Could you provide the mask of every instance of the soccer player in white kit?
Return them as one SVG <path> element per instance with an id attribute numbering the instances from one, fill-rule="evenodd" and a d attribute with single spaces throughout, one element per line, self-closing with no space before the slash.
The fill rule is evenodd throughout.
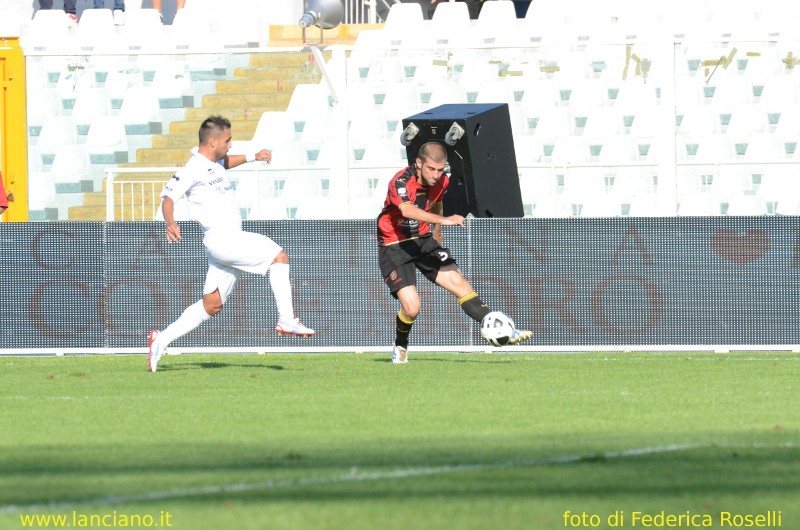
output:
<path id="1" fill-rule="evenodd" d="M 191 205 L 193 216 L 200 224 L 204 233 L 203 241 L 209 263 L 202 299 L 185 309 L 179 318 L 162 331 L 152 330 L 149 336 L 148 369 L 156 373 L 158 363 L 170 343 L 198 327 L 202 323 L 220 312 L 242 271 L 263 275 L 268 274 L 279 314 L 279 320 L 275 328 L 278 333 L 304 337 L 314 335 L 316 331 L 303 325 L 294 313 L 289 275 L 288 255 L 279 245 L 265 235 L 243 231 L 241 215 L 226 170 L 246 162 L 259 161 L 271 162 L 271 153 L 265 148 L 252 155 L 228 155 L 232 139 L 230 121 L 220 116 L 211 116 L 203 122 L 199 130 L 199 146 L 190 159 L 166 184 L 161 194 L 163 216 L 166 223 L 166 236 L 169 243 L 178 243 L 181 239 L 180 227 L 174 220 L 174 203 L 184 195 Z"/>

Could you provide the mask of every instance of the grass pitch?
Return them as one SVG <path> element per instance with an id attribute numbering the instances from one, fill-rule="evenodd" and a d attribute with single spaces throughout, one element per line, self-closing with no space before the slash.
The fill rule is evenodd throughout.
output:
<path id="1" fill-rule="evenodd" d="M 163 358 L 157 374 L 146 373 L 144 356 L 0 358 L 0 529 L 53 526 L 55 519 L 29 519 L 58 515 L 66 525 L 102 528 L 115 526 L 193 529 L 478 529 L 643 528 L 666 527 L 669 516 L 687 528 L 708 521 L 721 528 L 756 517 L 772 517 L 773 527 L 800 528 L 800 357 L 792 354 L 413 354 L 407 366 L 392 366 L 387 355 L 189 355 Z"/>

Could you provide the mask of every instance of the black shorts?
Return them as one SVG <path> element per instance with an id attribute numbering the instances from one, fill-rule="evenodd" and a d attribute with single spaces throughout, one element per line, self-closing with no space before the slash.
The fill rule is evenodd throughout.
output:
<path id="1" fill-rule="evenodd" d="M 415 268 L 420 270 L 429 281 L 434 282 L 440 270 L 450 270 L 458 268 L 449 250 L 443 247 L 431 236 L 425 236 L 420 238 L 404 241 L 396 244 L 379 247 L 379 262 L 382 276 L 392 295 L 396 297 L 396 292 L 400 289 L 407 286 L 416 286 L 416 275 Z"/>

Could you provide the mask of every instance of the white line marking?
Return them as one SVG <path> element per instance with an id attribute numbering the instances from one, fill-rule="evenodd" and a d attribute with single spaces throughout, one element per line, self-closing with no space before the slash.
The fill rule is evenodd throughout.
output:
<path id="1" fill-rule="evenodd" d="M 633 448 L 625 450 L 590 454 L 558 456 L 554 457 L 505 461 L 501 462 L 404 468 L 394 470 L 370 472 L 363 472 L 354 467 L 350 473 L 331 476 L 293 479 L 272 480 L 224 485 L 210 485 L 205 487 L 127 495 L 100 497 L 91 499 L 23 505 L 0 505 L 0 513 L 30 513 L 40 511 L 91 505 L 113 505 L 138 502 L 161 501 L 184 498 L 200 497 L 224 493 L 236 493 L 256 491 L 271 491 L 310 486 L 408 478 L 499 469 L 507 469 L 553 465 L 565 465 L 602 459 L 619 459 L 705 448 L 734 449 L 797 449 L 800 445 L 791 443 L 779 444 L 755 444 L 676 444 L 654 447 Z"/>

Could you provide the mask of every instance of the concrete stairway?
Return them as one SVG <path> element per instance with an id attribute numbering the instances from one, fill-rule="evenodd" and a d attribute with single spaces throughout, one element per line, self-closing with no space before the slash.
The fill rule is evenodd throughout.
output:
<path id="1" fill-rule="evenodd" d="M 295 86 L 302 83 L 318 83 L 322 75 L 309 50 L 251 54 L 248 66 L 235 68 L 233 79 L 217 81 L 214 92 L 203 96 L 200 107 L 186 108 L 183 119 L 170 122 L 166 133 L 152 136 L 151 147 L 137 150 L 135 163 L 119 164 L 119 167 L 146 167 L 179 166 L 186 162 L 191 148 L 197 145 L 197 131 L 202 121 L 210 115 L 219 114 L 231 120 L 234 139 L 249 140 L 253 136 L 262 113 L 266 111 L 286 110 Z M 101 192 L 85 193 L 82 206 L 69 207 L 69 220 L 86 221 L 100 221 L 106 218 L 106 190 Z M 127 208 L 132 215 L 126 214 L 116 220 L 132 220 L 151 219 L 152 201 L 159 202 L 158 194 L 144 193 L 144 218 L 139 211 L 143 207 Z M 128 173 L 117 177 L 117 181 L 168 180 L 172 174 Z M 115 207 L 119 212 L 121 199 L 117 197 Z"/>

